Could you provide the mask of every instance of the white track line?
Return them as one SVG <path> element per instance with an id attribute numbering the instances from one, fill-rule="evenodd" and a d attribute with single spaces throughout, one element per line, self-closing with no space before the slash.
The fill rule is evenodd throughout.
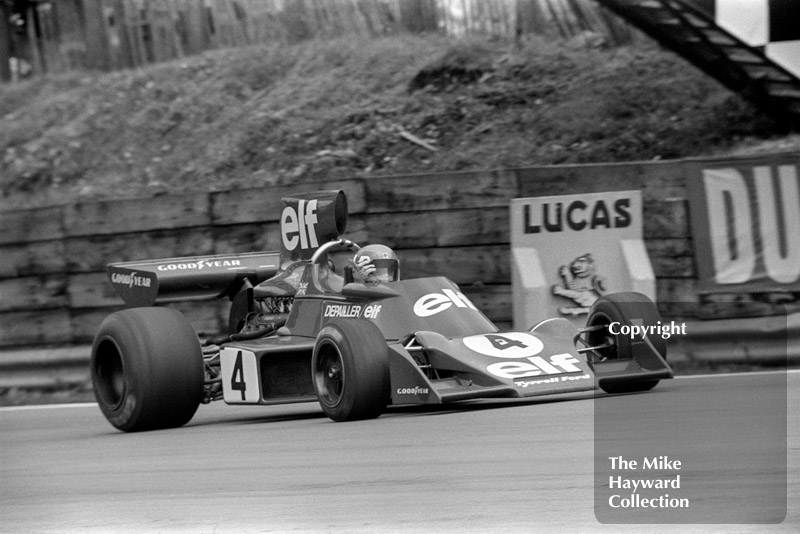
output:
<path id="1" fill-rule="evenodd" d="M 735 377 L 752 376 L 767 375 L 779 373 L 794 374 L 800 373 L 800 369 L 777 369 L 779 370 L 763 371 L 721 373 L 675 376 L 674 379 L 689 379 L 711 377 Z"/>
<path id="2" fill-rule="evenodd" d="M 97 403 L 86 402 L 88 403 L 49 404 L 33 405 L 24 405 L 0 407 L 0 412 L 24 411 L 37 410 L 59 409 L 64 408 L 71 408 L 98 407 Z"/>

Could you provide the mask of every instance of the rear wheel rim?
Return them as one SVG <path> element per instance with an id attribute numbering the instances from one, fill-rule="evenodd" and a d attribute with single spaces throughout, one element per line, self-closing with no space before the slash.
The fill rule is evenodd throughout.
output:
<path id="1" fill-rule="evenodd" d="M 120 351 L 116 344 L 110 340 L 103 340 L 98 347 L 94 368 L 96 380 L 96 392 L 100 401 L 111 409 L 115 409 L 121 405 L 126 393 L 124 365 Z"/>

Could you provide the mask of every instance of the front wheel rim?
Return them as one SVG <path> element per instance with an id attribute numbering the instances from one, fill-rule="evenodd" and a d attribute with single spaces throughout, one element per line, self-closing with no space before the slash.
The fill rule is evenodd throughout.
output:
<path id="1" fill-rule="evenodd" d="M 617 342 L 616 337 L 608 331 L 609 326 L 612 322 L 610 318 L 604 313 L 598 313 L 594 318 L 590 326 L 602 326 L 606 328 L 599 333 L 589 337 L 589 345 L 594 346 L 603 344 L 609 344 L 612 346 L 595 351 L 601 355 L 600 361 L 614 360 L 619 358 Z"/>
<path id="2" fill-rule="evenodd" d="M 315 379 L 319 400 L 327 406 L 334 407 L 340 403 L 344 391 L 345 381 L 345 375 L 344 364 L 339 348 L 329 342 L 320 347 L 319 351 L 318 360 L 315 370 Z"/>

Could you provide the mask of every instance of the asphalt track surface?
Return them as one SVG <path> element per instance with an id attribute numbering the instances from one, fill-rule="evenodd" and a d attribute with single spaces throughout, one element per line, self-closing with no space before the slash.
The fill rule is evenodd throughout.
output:
<path id="1" fill-rule="evenodd" d="M 342 424 L 328 421 L 315 404 L 258 407 L 202 406 L 187 427 L 129 435 L 112 429 L 94 404 L 0 409 L 0 532 L 75 532 L 98 533 L 135 532 L 414 532 L 660 532 L 800 532 L 800 372 L 785 373 L 787 387 L 787 514 L 778 524 L 667 524 L 624 525 L 599 523 L 594 513 L 594 402 L 609 402 L 588 394 L 539 400 L 470 402 L 441 409 L 396 407 L 377 420 Z M 764 374 L 694 376 L 663 382 L 650 393 L 635 395 L 642 406 L 669 406 L 672 418 L 689 418 L 718 391 L 748 392 L 761 399 Z M 761 487 L 735 476 L 726 483 L 757 498 Z M 746 406 L 718 412 L 735 428 Z M 724 444 L 707 437 L 691 446 L 708 450 Z M 758 454 L 761 439 L 746 436 L 744 445 Z M 708 492 L 708 500 L 725 494 L 725 488 Z M 627 420 L 631 414 L 619 413 L 620 420 Z"/>

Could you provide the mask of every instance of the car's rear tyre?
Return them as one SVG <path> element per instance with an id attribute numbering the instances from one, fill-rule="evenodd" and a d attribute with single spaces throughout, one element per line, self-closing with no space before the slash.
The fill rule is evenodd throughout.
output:
<path id="1" fill-rule="evenodd" d="M 198 339 L 192 327 L 180 312 L 167 308 L 136 308 L 113 313 L 102 322 L 93 342 L 90 367 L 95 397 L 103 414 L 114 427 L 124 431 L 138 431 L 178 427 L 188 422 L 197 410 L 203 394 L 205 377 L 202 352 Z"/>
<path id="2" fill-rule="evenodd" d="M 390 389 L 387 345 L 379 329 L 368 320 L 334 320 L 323 328 L 318 335 L 312 358 L 312 378 L 316 395 L 325 414 L 334 421 L 348 421 L 375 418 L 383 413 L 390 400 Z"/>
<path id="3" fill-rule="evenodd" d="M 659 326 L 661 318 L 655 305 L 646 295 L 634 292 L 623 292 L 606 295 L 597 299 L 590 310 L 586 327 L 601 326 L 607 327 L 594 332 L 588 332 L 587 341 L 590 346 L 594 346 L 609 343 L 611 347 L 598 350 L 605 360 L 628 359 L 632 357 L 631 338 L 627 335 L 611 335 L 607 328 L 612 323 L 619 323 L 619 327 L 636 324 L 642 326 Z M 646 380 L 637 382 L 600 386 L 606 393 L 626 393 L 650 390 L 658 384 L 659 380 Z M 667 342 L 659 335 L 649 335 L 648 339 L 659 354 L 666 360 L 667 354 Z"/>

